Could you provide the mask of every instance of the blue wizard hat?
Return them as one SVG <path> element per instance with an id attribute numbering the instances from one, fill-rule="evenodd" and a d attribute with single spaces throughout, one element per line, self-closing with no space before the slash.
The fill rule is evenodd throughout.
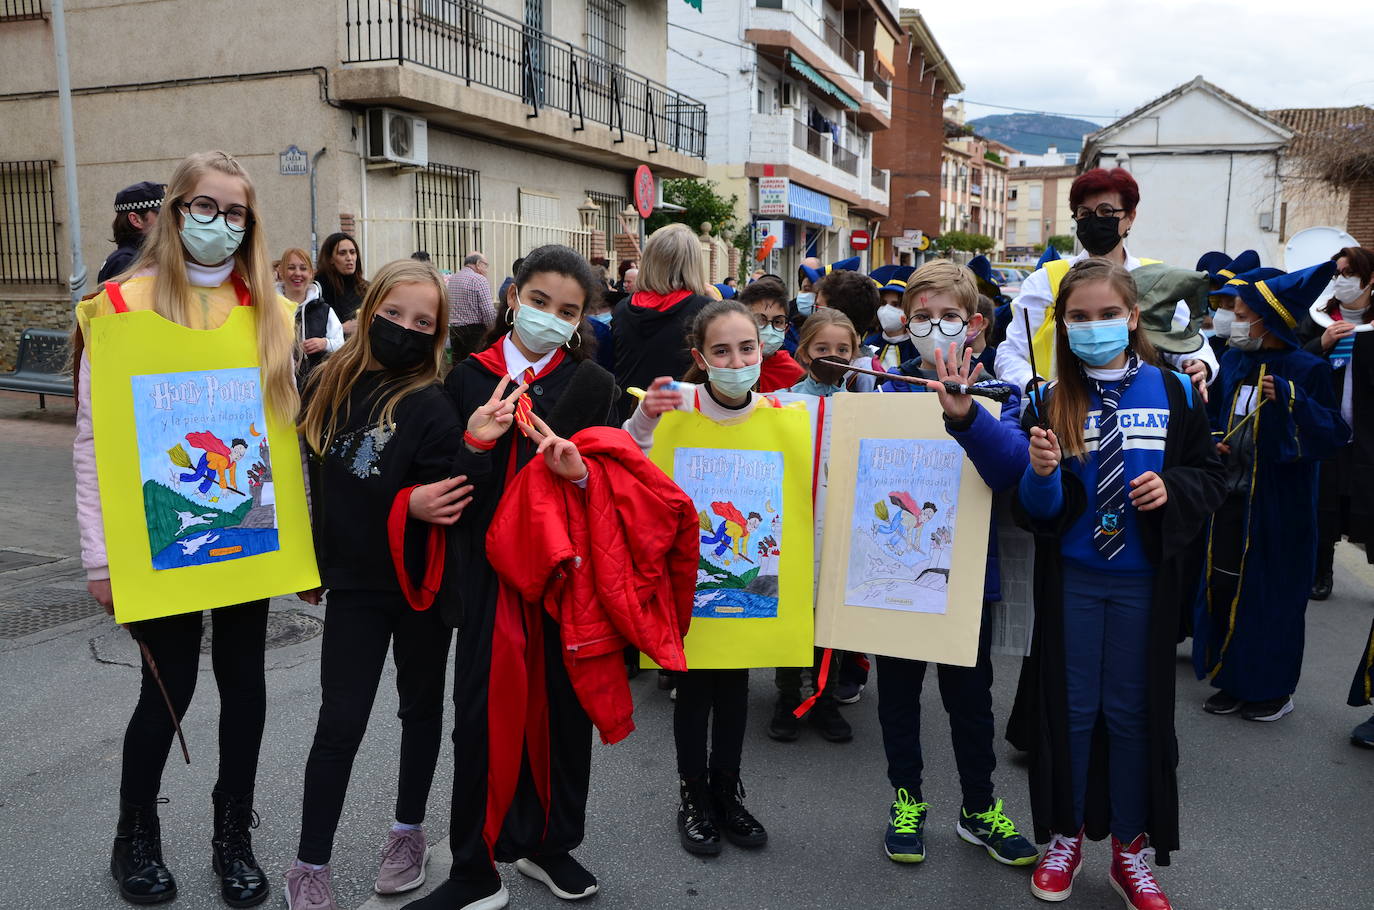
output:
<path id="1" fill-rule="evenodd" d="M 1298 347 L 1299 343 L 1295 331 L 1311 305 L 1325 290 L 1335 273 L 1335 262 L 1327 261 L 1302 270 L 1257 280 L 1236 286 L 1236 296 L 1258 315 L 1273 334 L 1292 347 Z"/>
<path id="2" fill-rule="evenodd" d="M 1231 261 L 1231 257 L 1223 251 L 1209 251 L 1199 258 L 1196 265 L 1196 270 L 1206 272 L 1215 278 L 1217 270 L 1227 267 Z"/>
<path id="3" fill-rule="evenodd" d="M 1055 247 L 1051 245 L 1047 245 L 1045 250 L 1039 259 L 1036 264 L 1036 269 L 1042 268 L 1046 263 L 1061 259 L 1061 256 Z"/>
<path id="4" fill-rule="evenodd" d="M 1287 273 L 1280 269 L 1269 267 L 1257 267 L 1251 270 L 1240 273 L 1233 277 L 1224 281 L 1218 289 L 1210 292 L 1210 296 L 1238 296 L 1240 286 L 1251 284 L 1257 281 L 1270 279 Z"/>
<path id="5" fill-rule="evenodd" d="M 978 277 L 995 285 L 998 284 L 998 280 L 994 274 L 989 259 L 984 255 L 978 255 L 968 262 L 966 267 Z"/>
<path id="6" fill-rule="evenodd" d="M 735 287 L 723 283 L 713 285 L 721 295 L 721 299 L 725 300 L 734 299 L 738 293 Z"/>
<path id="7" fill-rule="evenodd" d="M 1215 282 L 1222 284 L 1247 272 L 1251 272 L 1260 268 L 1260 258 L 1256 250 L 1245 250 L 1232 260 L 1223 253 L 1208 253 L 1199 259 L 1198 270 L 1208 272 Z"/>
<path id="8" fill-rule="evenodd" d="M 813 284 L 819 282 L 824 276 L 836 271 L 858 271 L 860 266 L 860 257 L 852 257 L 830 264 L 819 270 L 805 265 L 801 266 L 802 272 L 810 279 Z"/>
<path id="9" fill-rule="evenodd" d="M 884 265 L 872 271 L 869 275 L 879 287 L 880 293 L 886 291 L 895 292 L 900 294 L 905 293 L 908 280 L 915 270 L 915 266 L 891 265 Z"/>

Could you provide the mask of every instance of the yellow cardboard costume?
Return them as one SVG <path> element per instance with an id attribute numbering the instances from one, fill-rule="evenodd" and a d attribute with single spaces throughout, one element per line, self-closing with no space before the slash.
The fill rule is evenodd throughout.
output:
<path id="1" fill-rule="evenodd" d="M 129 622 L 236 604 L 318 587 L 294 415 L 276 415 L 264 405 L 258 363 L 256 321 L 265 315 L 251 305 L 241 280 L 214 288 L 191 287 L 186 327 L 172 322 L 152 311 L 153 278 L 136 278 L 104 291 L 79 305 L 77 315 L 90 364 L 91 412 L 99 487 L 116 620 Z M 279 300 L 286 310 L 267 315 L 289 319 L 289 301 Z"/>

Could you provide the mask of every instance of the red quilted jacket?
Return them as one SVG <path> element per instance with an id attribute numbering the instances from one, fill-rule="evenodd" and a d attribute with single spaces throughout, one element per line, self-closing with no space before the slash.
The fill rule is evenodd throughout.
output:
<path id="1" fill-rule="evenodd" d="M 564 663 L 579 701 L 607 744 L 621 740 L 633 730 L 633 705 L 623 663 L 623 647 L 633 645 L 667 670 L 686 670 L 683 642 L 690 623 L 699 554 L 698 517 L 691 499 L 644 455 L 625 431 L 609 428 L 589 428 L 572 436 L 590 473 L 585 491 L 549 472 L 541 457 L 530 462 L 508 485 L 488 531 L 488 559 L 499 577 L 527 604 L 540 604 L 559 623 L 564 647 Z"/>

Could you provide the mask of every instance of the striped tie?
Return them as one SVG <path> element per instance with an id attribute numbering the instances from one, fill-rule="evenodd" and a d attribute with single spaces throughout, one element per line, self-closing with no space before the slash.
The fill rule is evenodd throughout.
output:
<path id="1" fill-rule="evenodd" d="M 533 426 L 531 418 L 532 410 L 532 405 L 528 390 L 521 395 L 516 404 L 515 411 L 515 422 L 528 428 Z M 523 374 L 520 380 L 528 386 L 532 386 L 536 377 L 533 368 L 529 366 Z"/>
<path id="2" fill-rule="evenodd" d="M 1122 436 L 1117 417 L 1117 411 L 1121 397 L 1134 379 L 1139 369 L 1139 364 L 1135 354 L 1131 353 L 1126 373 L 1120 382 L 1109 388 L 1097 381 L 1097 389 L 1102 402 L 1099 429 L 1096 496 L 1098 523 L 1093 536 L 1096 549 L 1107 560 L 1113 559 L 1125 547 L 1124 520 L 1127 501 Z"/>

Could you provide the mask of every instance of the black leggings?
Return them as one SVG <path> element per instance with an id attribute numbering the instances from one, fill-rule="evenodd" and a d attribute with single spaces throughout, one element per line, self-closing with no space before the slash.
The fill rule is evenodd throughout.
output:
<path id="1" fill-rule="evenodd" d="M 264 665 L 267 600 L 210 610 L 213 631 L 211 661 L 221 703 L 219 722 L 219 772 L 215 789 L 236 796 L 252 796 L 266 712 Z M 125 733 L 119 796 L 126 802 L 148 807 L 157 800 L 164 768 L 175 732 L 164 698 L 147 665 L 143 662 L 139 698 Z M 197 612 L 131 623 L 130 630 L 148 644 L 179 721 L 185 716 L 195 690 L 199 663 L 203 613 Z"/>
<path id="2" fill-rule="evenodd" d="M 707 745 L 708 725 L 711 736 L 710 769 L 739 775 L 747 719 L 749 671 L 745 669 L 714 670 L 702 669 L 675 674 L 677 694 L 674 706 L 674 734 L 679 775 L 683 780 L 694 780 L 702 776 L 708 768 Z"/>
<path id="3" fill-rule="evenodd" d="M 370 717 L 390 642 L 396 666 L 401 732 L 396 821 L 419 825 L 423 820 L 443 734 L 443 714 L 448 655 L 452 634 L 435 610 L 415 612 L 399 593 L 333 590 L 328 593 L 320 667 L 322 699 L 314 738 L 306 765 L 298 859 L 311 864 L 328 864 L 354 761 Z"/>

